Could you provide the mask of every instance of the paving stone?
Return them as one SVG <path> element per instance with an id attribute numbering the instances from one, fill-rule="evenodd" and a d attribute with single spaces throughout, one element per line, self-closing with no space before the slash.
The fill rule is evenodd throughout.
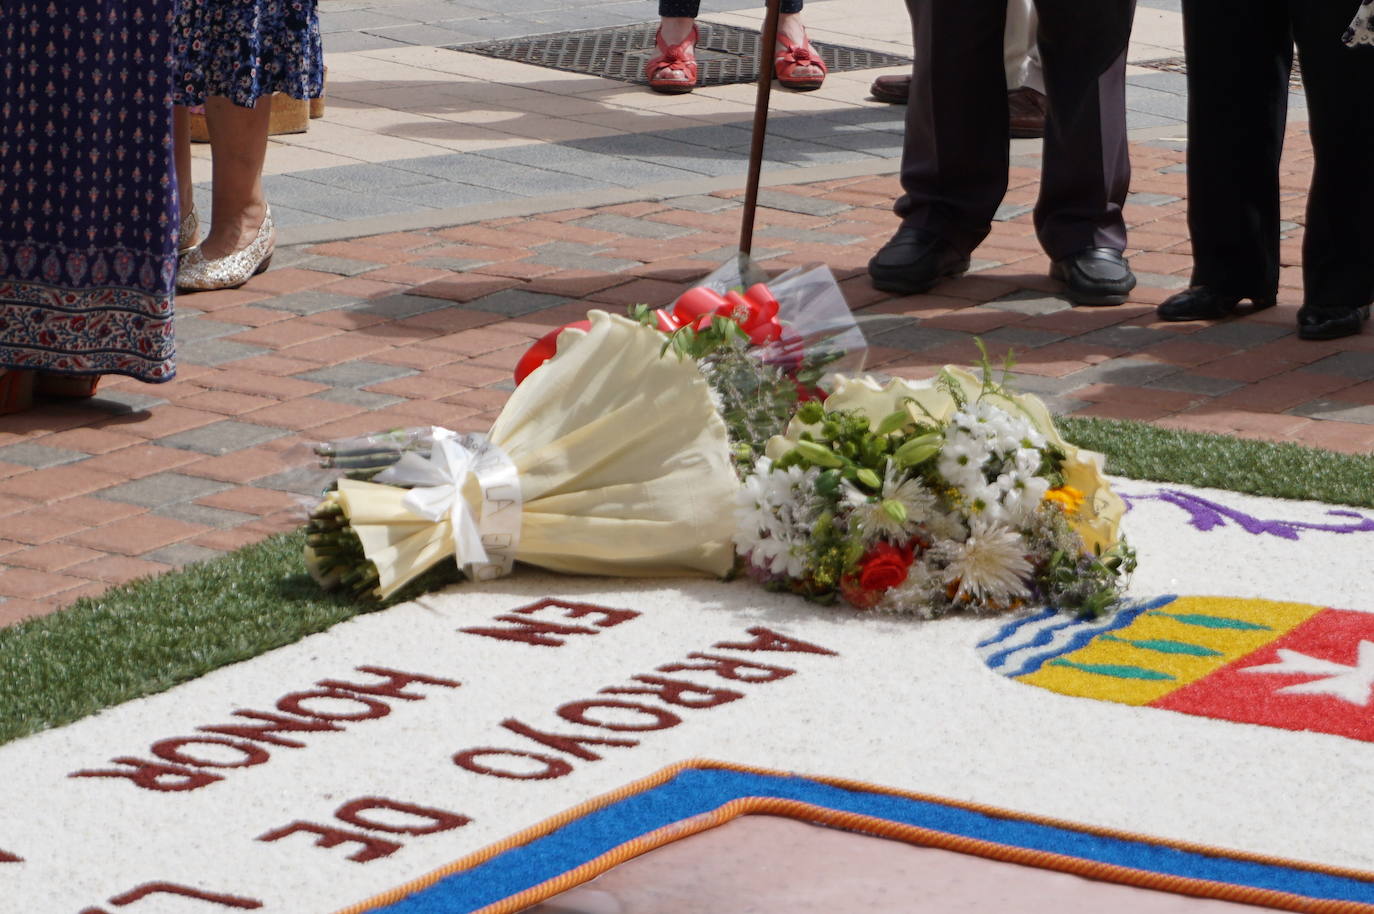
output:
<path id="1" fill-rule="evenodd" d="M 709 214 L 742 207 L 742 203 L 737 200 L 707 195 L 689 195 L 685 196 L 669 198 L 662 202 L 676 208 L 696 212 Z"/>
<path id="2" fill-rule="evenodd" d="M 358 406 L 371 410 L 381 409 L 400 402 L 404 402 L 405 398 L 393 396 L 351 388 L 334 388 L 314 395 L 315 398 L 331 402 Z"/>
<path id="3" fill-rule="evenodd" d="M 1370 425 L 1374 425 L 1374 405 L 1360 405 L 1334 400 L 1319 399 L 1290 410 L 1290 413 L 1317 419 L 1342 421 Z"/>
<path id="4" fill-rule="evenodd" d="M 43 468 L 75 462 L 87 458 L 88 454 L 78 451 L 35 444 L 27 442 L 19 443 L 0 447 L 0 463 L 17 464 L 34 468 Z"/>
<path id="5" fill-rule="evenodd" d="M 463 272 L 491 262 L 486 260 L 469 259 L 450 257 L 435 257 L 413 262 L 415 266 L 446 270 L 457 272 Z"/>
<path id="6" fill-rule="evenodd" d="M 1163 377 L 1178 373 L 1178 367 L 1153 361 L 1124 357 L 1111 359 L 1074 372 L 1071 377 L 1075 384 L 1090 384 L 1097 383 L 1128 387 L 1137 387 L 1144 386 Z"/>
<path id="7" fill-rule="evenodd" d="M 1177 202 L 1182 198 L 1172 195 L 1157 193 L 1138 192 L 1129 194 L 1125 203 L 1146 206 L 1160 206 Z"/>
<path id="8" fill-rule="evenodd" d="M 375 262 L 360 260 L 349 258 L 318 255 L 314 255 L 297 262 L 296 266 L 318 272 L 330 273 L 343 276 L 351 276 L 376 269 L 380 266 Z"/>
<path id="9" fill-rule="evenodd" d="M 315 255 L 310 254 L 306 249 L 307 245 L 294 245 L 287 247 L 276 247 L 272 257 L 272 267 L 278 269 L 289 267 L 301 267 L 306 263 L 316 259 Z M 277 210 L 273 209 L 274 222 Z"/>
<path id="10" fill-rule="evenodd" d="M 572 242 L 560 241 L 541 245 L 535 249 L 535 254 L 522 260 L 524 262 L 553 266 L 569 270 L 590 270 L 608 272 L 617 272 L 641 265 L 641 261 L 607 256 L 598 253 L 604 248 Z"/>
<path id="11" fill-rule="evenodd" d="M 1310 364 L 1306 370 L 1321 373 L 1334 374 L 1362 379 L 1374 379 L 1374 352 L 1353 350 L 1337 353 Z M 1274 328 L 1285 332 L 1287 328 Z"/>
<path id="12" fill-rule="evenodd" d="M 1064 395 L 1082 385 L 1077 383 L 1074 375 L 1067 378 L 1058 378 L 1013 370 L 1009 378 L 1011 386 L 1015 391 L 1033 394 L 1039 397 Z"/>
<path id="13" fill-rule="evenodd" d="M 1003 203 L 996 210 L 993 217 L 994 221 L 1009 222 L 1020 216 L 1033 212 L 1035 206 L 1029 205 L 1019 205 Z"/>
<path id="14" fill-rule="evenodd" d="M 748 156 L 742 152 L 686 144 L 666 134 L 642 133 L 569 141 L 564 145 L 609 155 L 641 160 L 700 174 L 716 176 L 744 173 L 747 168 Z"/>
<path id="15" fill-rule="evenodd" d="M 833 216 L 854 209 L 851 205 L 814 196 L 809 196 L 764 188 L 759 191 L 757 203 L 760 207 L 813 216 Z"/>
<path id="16" fill-rule="evenodd" d="M 178 568 L 207 561 L 225 555 L 222 551 L 203 547 L 188 543 L 176 543 L 144 554 L 141 558 Z"/>
<path id="17" fill-rule="evenodd" d="M 298 467 L 287 471 L 258 479 L 252 484 L 256 487 L 316 497 L 320 496 L 325 488 L 330 484 L 331 476 L 315 467 Z"/>
<path id="18" fill-rule="evenodd" d="M 323 41 L 325 52 L 332 54 L 406 47 L 406 43 L 391 39 L 354 31 L 345 31 L 323 35 Z"/>
<path id="19" fill-rule="evenodd" d="M 860 130 L 856 129 L 819 135 L 809 138 L 816 143 L 862 153 L 870 156 L 884 158 L 900 158 L 904 144 L 902 135 L 896 132 L 872 130 Z"/>
<path id="20" fill-rule="evenodd" d="M 448 181 L 396 188 L 387 192 L 390 197 L 425 208 L 448 208 L 494 202 L 516 198 L 522 195 L 518 192 L 456 181 Z M 546 187 L 542 192 L 553 192 Z"/>
<path id="21" fill-rule="evenodd" d="M 118 414 L 125 414 L 146 411 L 167 403 L 166 399 L 130 390 L 118 389 L 116 390 L 102 390 L 93 398 L 84 402 L 88 407 Z"/>
<path id="22" fill-rule="evenodd" d="M 501 314 L 510 317 L 521 316 L 572 302 L 572 299 L 561 296 L 532 292 L 516 288 L 511 288 L 487 295 L 466 304 L 466 308 Z"/>
<path id="23" fill-rule="evenodd" d="M 1026 348 L 1034 348 L 1058 342 L 1068 338 L 1066 335 L 1052 331 L 1014 326 L 1006 326 L 981 334 L 982 338 L 986 341 L 998 342 Z"/>
<path id="24" fill-rule="evenodd" d="M 286 430 L 232 420 L 224 420 L 159 439 L 158 445 L 194 451 L 213 456 L 219 456 L 267 442 L 287 434 Z"/>
<path id="25" fill-rule="evenodd" d="M 1187 167 L 1186 163 L 1178 163 L 1157 169 L 1157 173 L 1164 174 L 1187 173 Z"/>
<path id="26" fill-rule="evenodd" d="M 641 238 L 666 240 L 692 234 L 698 231 L 693 228 L 608 213 L 599 214 L 572 221 L 572 225 Z"/>
<path id="27" fill-rule="evenodd" d="M 349 310 L 395 319 L 402 319 L 454 306 L 450 301 L 418 295 L 397 294 L 358 303 L 349 307 Z"/>
<path id="28" fill-rule="evenodd" d="M 1225 321 L 1205 328 L 1190 335 L 1189 340 L 1196 342 L 1204 342 L 1230 346 L 1239 349 L 1249 349 L 1291 334 L 1291 328 L 1277 325 L 1246 321 Z M 1366 353 L 1362 358 L 1374 363 Z M 1313 370 L 1322 371 L 1327 370 L 1313 367 Z M 1374 372 L 1374 364 L 1370 368 Z"/>
<path id="29" fill-rule="evenodd" d="M 395 365 L 355 360 L 304 373 L 296 376 L 300 379 L 329 385 L 336 388 L 358 388 L 400 378 L 413 376 L 418 373 L 413 369 Z"/>
<path id="30" fill-rule="evenodd" d="M 1146 387 L 1164 390 L 1204 394 L 1215 397 L 1224 395 L 1245 386 L 1243 382 L 1179 372 L 1145 384 Z"/>
<path id="31" fill-rule="evenodd" d="M 853 245 L 868 242 L 864 236 L 822 231 L 793 226 L 769 226 L 755 230 L 754 237 L 776 238 L 800 243 L 834 245 Z"/>
<path id="32" fill-rule="evenodd" d="M 1030 315 L 1043 315 L 1071 309 L 1073 304 L 1063 298 L 1046 295 L 1042 292 L 1031 290 L 1020 290 L 981 304 L 976 307 L 1008 311 Z"/>
<path id="33" fill-rule="evenodd" d="M 723 261 L 735 258 L 739 253 L 738 246 L 730 245 L 694 253 L 691 259 L 705 261 Z M 781 248 L 766 248 L 754 247 L 749 254 L 752 260 L 759 262 L 790 254 L 792 250 Z"/>
<path id="34" fill-rule="evenodd" d="M 1186 288 L 1189 284 L 1189 279 L 1185 276 L 1152 273 L 1135 271 L 1135 275 L 1138 281 L 1138 286 L 1147 288 L 1176 289 Z"/>
<path id="35" fill-rule="evenodd" d="M 1187 114 L 1187 99 L 1174 93 L 1139 85 L 1127 85 L 1126 90 L 1126 106 L 1128 110 L 1144 112 L 1180 120 L 1185 119 Z"/>
<path id="36" fill-rule="evenodd" d="M 696 177 L 695 173 L 681 169 L 602 153 L 562 144 L 540 144 L 489 150 L 478 154 L 490 159 L 574 175 L 618 186 L 635 187 L 648 183 Z"/>
<path id="37" fill-rule="evenodd" d="M 535 196 L 553 193 L 568 193 L 605 188 L 606 182 L 541 168 L 503 161 L 484 155 L 469 153 L 456 153 L 446 155 L 400 160 L 396 162 L 396 167 L 455 183 L 500 190 L 519 196 Z"/>
<path id="38" fill-rule="evenodd" d="M 1131 325 L 1117 325 L 1088 332 L 1076 337 L 1074 341 L 1084 343 L 1134 351 L 1139 351 L 1156 344 L 1176 339 L 1176 335 L 1167 331 Z"/>
<path id="39" fill-rule="evenodd" d="M 356 297 L 315 290 L 305 290 L 272 297 L 254 304 L 255 306 L 284 311 L 304 316 L 332 310 L 337 310 L 359 304 L 362 300 Z M 367 264 L 366 270 L 376 269 L 378 264 Z M 323 272 L 334 272 L 327 269 Z M 331 258 L 341 260 L 347 258 Z"/>
<path id="40" fill-rule="evenodd" d="M 177 352 L 178 358 L 189 364 L 209 366 L 216 366 L 265 354 L 271 350 L 262 347 L 220 339 L 210 339 L 183 343 L 178 339 Z"/>
<path id="41" fill-rule="evenodd" d="M 764 147 L 764 162 L 801 166 L 848 163 L 857 161 L 872 160 L 874 156 L 861 149 L 840 148 L 807 140 L 796 140 L 783 137 L 770 137 Z M 742 155 L 748 155 L 748 145 L 736 150 Z"/>
<path id="42" fill-rule="evenodd" d="M 254 515 L 190 503 L 177 503 L 158 507 L 153 510 L 153 514 L 217 529 L 230 529 L 257 519 Z"/>
<path id="43" fill-rule="evenodd" d="M 1187 78 L 1185 74 L 1166 71 L 1158 71 L 1148 74 L 1140 74 L 1128 76 L 1126 81 L 1129 86 L 1138 86 L 1182 96 L 1186 96 L 1187 90 Z"/>
<path id="44" fill-rule="evenodd" d="M 919 352 L 948 344 L 968 342 L 972 335 L 964 332 L 910 324 L 871 335 L 870 340 L 874 345 L 896 348 L 911 352 Z"/>
<path id="45" fill-rule="evenodd" d="M 295 177 L 333 187 L 360 192 L 371 192 L 387 190 L 429 182 L 426 177 L 415 172 L 376 163 L 360 164 L 311 169 L 293 173 Z"/>
<path id="46" fill-rule="evenodd" d="M 138 480 L 109 487 L 96 493 L 99 498 L 150 508 L 156 508 L 192 500 L 224 491 L 234 487 L 228 484 L 172 472 L 154 474 Z"/>
<path id="47" fill-rule="evenodd" d="M 179 351 L 192 342 L 209 340 L 248 330 L 249 326 L 204 319 L 197 317 L 178 314 L 175 320 L 175 334 L 177 346 Z"/>
<path id="48" fill-rule="evenodd" d="M 1046 393 L 1039 396 L 1051 413 L 1058 416 L 1070 415 L 1090 405 L 1089 401 L 1080 400 L 1068 396 Z"/>
<path id="49" fill-rule="evenodd" d="M 330 11 L 322 8 L 319 16 L 321 34 L 350 31 L 355 31 L 382 26 L 403 24 L 406 20 L 395 16 L 385 15 L 372 9 L 360 9 L 344 11 Z"/>

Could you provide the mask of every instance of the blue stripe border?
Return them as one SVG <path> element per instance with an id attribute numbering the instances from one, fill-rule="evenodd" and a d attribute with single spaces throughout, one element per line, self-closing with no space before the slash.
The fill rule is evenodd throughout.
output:
<path id="1" fill-rule="evenodd" d="M 375 909 L 376 914 L 468 914 L 546 882 L 656 830 L 710 812 L 738 799 L 758 797 L 794 800 L 843 813 L 854 813 L 973 839 L 1162 874 L 1286 893 L 1307 898 L 1374 904 L 1374 874 L 1367 880 L 1320 873 L 1300 868 L 1210 855 L 1145 841 L 1095 835 L 1082 830 L 989 815 L 945 803 L 877 792 L 850 790 L 803 777 L 705 768 L 684 770 L 665 783 L 607 805 L 552 832 L 446 878 L 395 903 Z"/>

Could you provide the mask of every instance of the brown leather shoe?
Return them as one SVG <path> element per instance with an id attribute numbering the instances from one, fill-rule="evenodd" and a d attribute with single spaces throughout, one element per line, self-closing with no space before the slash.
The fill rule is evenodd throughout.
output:
<path id="1" fill-rule="evenodd" d="M 876 77 L 870 88 L 871 95 L 875 100 L 892 104 L 907 104 L 909 95 L 911 75 L 884 75 Z"/>
<path id="2" fill-rule="evenodd" d="M 1039 138 L 1044 136 L 1047 106 L 1045 95 L 1032 88 L 1023 86 L 1008 93 L 1009 119 L 1009 133 L 1012 138 Z"/>

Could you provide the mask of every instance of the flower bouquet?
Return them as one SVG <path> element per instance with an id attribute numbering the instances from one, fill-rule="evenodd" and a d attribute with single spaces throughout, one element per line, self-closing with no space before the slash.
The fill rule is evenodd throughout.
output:
<path id="1" fill-rule="evenodd" d="M 1060 437 L 1043 402 L 1011 393 L 984 358 L 982 379 L 958 368 L 946 368 L 937 378 L 921 383 L 841 378 L 825 403 L 805 402 L 783 435 L 772 439 L 738 494 L 735 544 L 750 574 L 768 586 L 827 602 L 841 600 L 858 609 L 936 617 L 954 612 L 1000 613 L 1036 603 L 1098 616 L 1117 599 L 1136 560 L 1117 529 L 1125 506 L 1102 476 L 1100 455 L 1075 448 Z"/>
<path id="2" fill-rule="evenodd" d="M 448 557 L 473 578 L 486 578 L 508 573 L 515 559 L 562 572 L 626 576 L 725 575 L 732 569 L 731 522 L 726 510 L 739 486 L 726 428 L 704 375 L 695 360 L 663 357 L 664 335 L 635 321 L 593 310 L 587 331 L 560 335 L 557 354 L 521 383 L 486 436 L 462 436 L 435 429 L 428 448 L 393 449 L 384 455 L 355 454 L 364 473 L 389 462 L 369 480 L 342 478 L 313 513 L 307 530 L 306 565 L 323 587 L 342 587 L 360 597 L 385 599 Z"/>
<path id="3" fill-rule="evenodd" d="M 745 286 L 745 276 L 762 275 L 751 262 L 731 261 L 682 294 L 668 309 L 639 305 L 629 308 L 630 318 L 663 334 L 663 352 L 696 362 L 711 386 L 728 429 L 735 456 L 742 470 L 747 470 L 762 452 L 763 443 L 782 430 L 800 402 L 824 397 L 823 379 L 840 371 L 862 371 L 868 346 L 831 271 L 826 267 L 795 268 L 770 281 Z M 553 330 L 530 347 L 515 368 L 517 387 L 557 351 L 564 337 L 586 332 L 590 323 L 581 320 Z"/>

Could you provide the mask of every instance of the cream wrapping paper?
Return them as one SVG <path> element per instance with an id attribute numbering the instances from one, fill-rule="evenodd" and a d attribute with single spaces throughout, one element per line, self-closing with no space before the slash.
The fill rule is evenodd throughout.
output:
<path id="1" fill-rule="evenodd" d="M 527 377 L 511 397 L 487 437 L 516 466 L 520 497 L 511 500 L 521 512 L 516 559 L 559 572 L 621 576 L 725 575 L 732 567 L 733 498 L 740 485 L 732 465 L 727 430 L 715 407 L 709 386 L 693 361 L 662 353 L 664 335 L 627 319 L 592 310 L 590 331 L 562 333 L 557 355 Z M 383 600 L 429 567 L 456 553 L 452 517 L 429 522 L 404 508 L 405 489 L 342 478 L 335 496 L 380 574 L 376 592 Z M 475 515 L 493 495 L 483 492 L 477 476 L 467 476 L 462 494 Z"/>

